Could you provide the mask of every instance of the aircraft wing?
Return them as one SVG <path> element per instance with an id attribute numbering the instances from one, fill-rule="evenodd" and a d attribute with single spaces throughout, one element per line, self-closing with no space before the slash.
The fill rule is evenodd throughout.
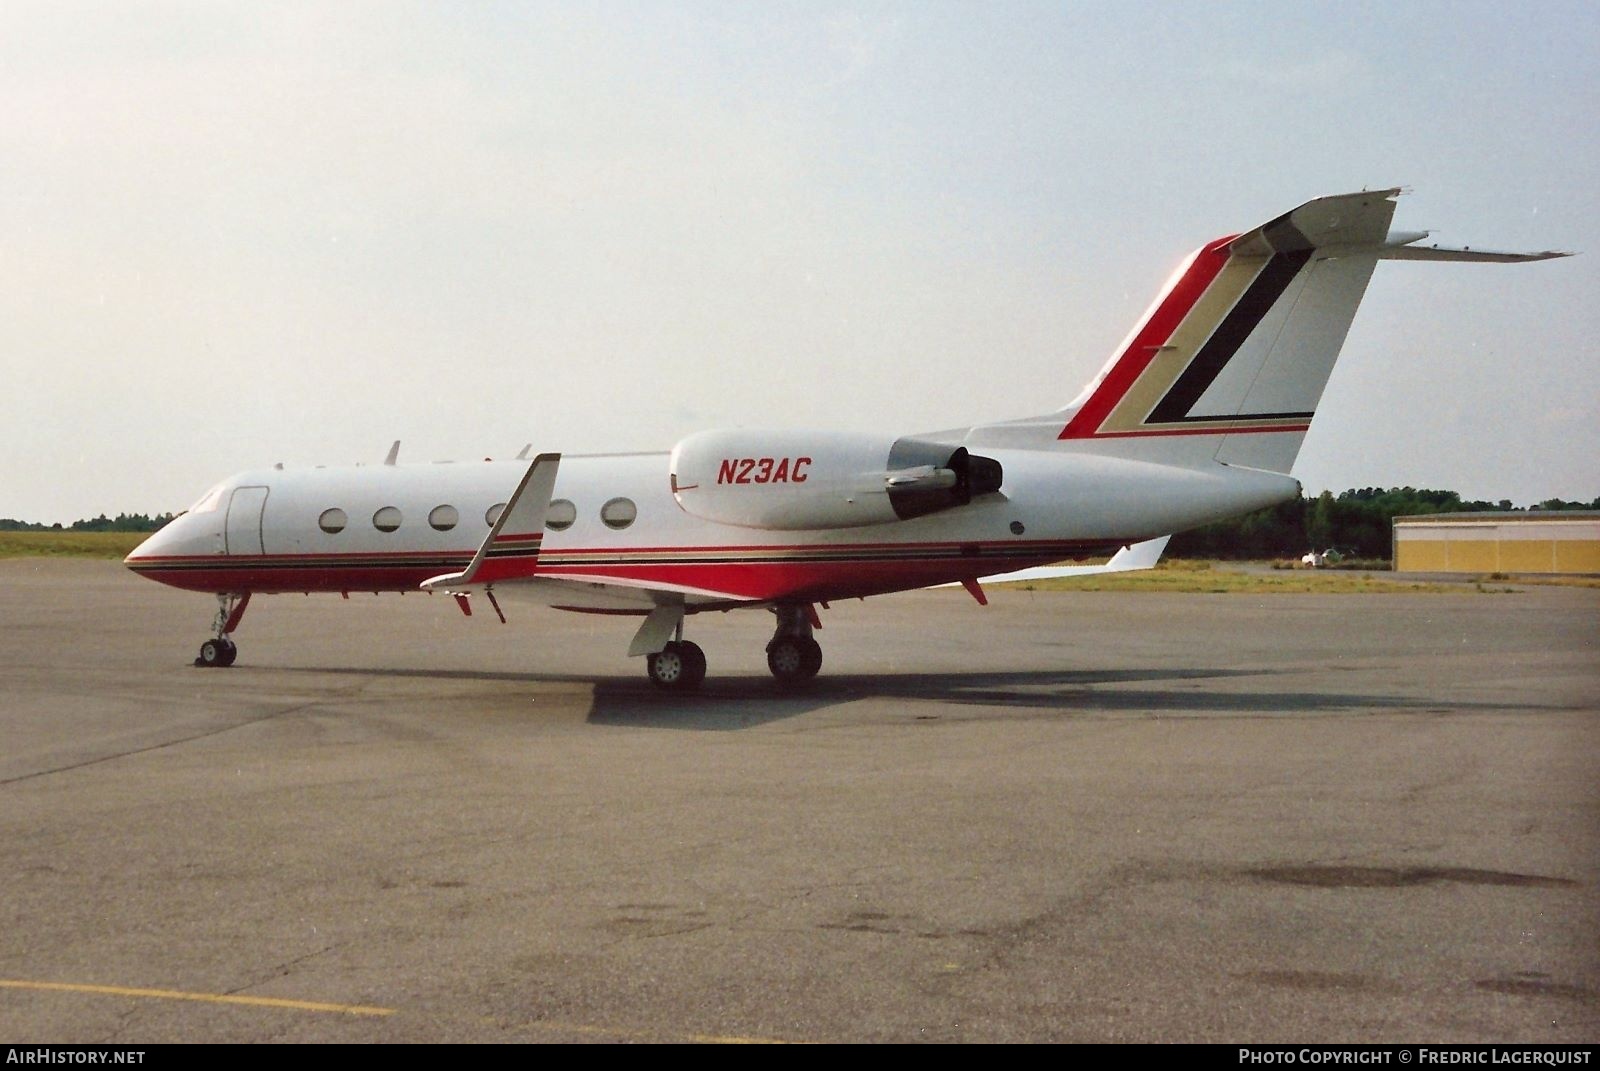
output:
<path id="1" fill-rule="evenodd" d="M 580 574 L 564 575 L 557 569 L 541 568 L 539 561 L 546 519 L 562 455 L 544 452 L 534 459 L 466 570 L 429 578 L 419 586 L 424 590 L 462 595 L 493 588 L 520 601 L 533 601 L 560 608 L 581 608 L 598 612 L 638 613 L 662 606 L 733 604 L 751 602 L 748 598 L 723 592 L 610 577 L 601 583 Z"/>
<path id="2" fill-rule="evenodd" d="M 546 518 L 552 496 L 561 457 L 560 453 L 543 453 L 534 459 L 466 570 L 434 577 L 422 582 L 421 588 L 428 591 L 464 592 L 475 586 L 486 586 L 502 580 L 531 577 L 536 571 Z"/>
<path id="3" fill-rule="evenodd" d="M 655 581 L 642 581 L 613 577 L 598 581 L 583 575 L 547 574 L 541 571 L 537 575 L 503 580 L 493 585 L 495 591 L 513 601 L 527 603 L 531 602 L 559 609 L 576 609 L 601 613 L 635 613 L 666 605 L 727 608 L 761 602 L 747 596 Z M 460 590 L 452 585 L 450 591 Z"/>
<path id="4" fill-rule="evenodd" d="M 984 578 L 985 583 L 1097 575 L 1151 569 L 1157 564 L 1171 537 L 1168 535 L 1123 547 L 1106 564 L 1094 566 L 1050 566 L 1030 568 Z"/>

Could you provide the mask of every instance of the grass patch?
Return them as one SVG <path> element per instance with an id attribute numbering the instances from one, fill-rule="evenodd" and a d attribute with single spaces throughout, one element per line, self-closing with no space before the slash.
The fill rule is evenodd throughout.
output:
<path id="1" fill-rule="evenodd" d="M 130 532 L 103 532 L 53 531 L 0 532 L 0 559 L 44 557 L 121 560 L 151 534 L 150 533 Z"/>
<path id="2" fill-rule="evenodd" d="M 1507 582 L 1519 585 L 1534 585 L 1575 587 L 1593 589 L 1600 589 L 1600 577 L 1565 574 L 1545 576 L 1534 574 L 1521 574 L 1509 577 L 1504 574 L 1494 573 L 1480 579 L 1480 583 L 1495 582 Z"/>
<path id="3" fill-rule="evenodd" d="M 1008 585 L 1025 590 L 1054 590 L 1242 594 L 1462 593 L 1476 590 L 1469 585 L 1416 582 L 1398 582 L 1386 576 L 1380 577 L 1346 571 L 1292 570 L 1265 572 L 1247 572 L 1215 567 L 1212 562 L 1181 560 L 1162 561 L 1156 568 L 1147 571 L 1014 582 Z"/>

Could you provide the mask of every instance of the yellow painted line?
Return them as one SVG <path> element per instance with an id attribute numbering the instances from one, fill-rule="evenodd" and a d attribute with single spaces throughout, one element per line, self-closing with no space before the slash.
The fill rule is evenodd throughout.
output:
<path id="1" fill-rule="evenodd" d="M 370 1006 L 337 1004 L 264 997 L 69 983 L 0 979 L 0 988 L 78 993 L 136 998 L 231 1004 L 367 1016 L 390 1016 L 396 1009 Z M 543 1032 L 645 1040 L 661 1036 L 648 1031 L 546 1021 L 508 1023 L 500 1020 L 485 1020 L 504 1028 L 537 1030 Z M 679 1033 L 669 1035 L 684 1043 L 715 1044 L 791 1044 L 783 1039 L 750 1036 Z"/>
<path id="2" fill-rule="evenodd" d="M 225 994 L 220 994 L 68 983 L 0 979 L 0 988 L 69 992 L 137 998 L 175 1000 L 224 1004 L 231 1004 L 369 1016 L 387 1016 L 393 1014 L 396 1009 L 370 1006 L 327 1003 L 276 998 Z"/>

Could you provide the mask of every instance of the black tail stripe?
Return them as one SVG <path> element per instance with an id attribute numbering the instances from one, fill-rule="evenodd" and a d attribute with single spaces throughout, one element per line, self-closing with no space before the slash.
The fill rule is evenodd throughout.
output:
<path id="1" fill-rule="evenodd" d="M 1152 424 L 1182 422 L 1257 325 L 1281 296 L 1310 257 L 1313 250 L 1306 249 L 1274 255 L 1153 411 L 1145 423 Z"/>

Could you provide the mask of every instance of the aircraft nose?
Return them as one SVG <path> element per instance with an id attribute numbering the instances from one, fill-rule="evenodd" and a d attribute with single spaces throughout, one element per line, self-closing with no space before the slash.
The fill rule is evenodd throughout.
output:
<path id="1" fill-rule="evenodd" d="M 166 560 L 220 553 L 220 530 L 210 514 L 185 513 L 178 516 L 158 531 L 150 535 L 125 557 L 124 564 L 130 568 L 150 567 L 164 563 L 171 564 Z"/>
<path id="2" fill-rule="evenodd" d="M 162 546 L 170 542 L 169 530 L 172 526 L 170 522 L 166 527 L 149 535 L 124 558 L 124 565 L 131 567 L 146 559 L 159 555 L 162 551 Z"/>

